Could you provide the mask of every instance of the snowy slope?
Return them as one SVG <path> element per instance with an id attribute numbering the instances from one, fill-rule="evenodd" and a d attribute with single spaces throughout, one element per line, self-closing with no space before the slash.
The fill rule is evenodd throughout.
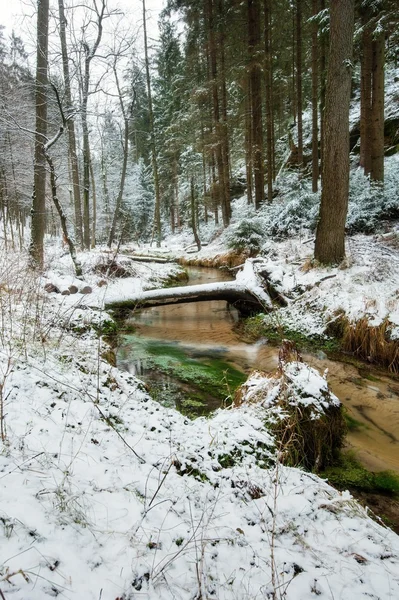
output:
<path id="1" fill-rule="evenodd" d="M 40 600 L 53 597 L 84 600 L 148 599 L 155 600 L 286 598 L 290 600 L 376 598 L 383 600 L 399 598 L 399 537 L 372 520 L 347 493 L 340 494 L 316 476 L 278 465 L 265 470 L 259 466 L 259 448 L 268 463 L 274 456 L 273 439 L 264 427 L 266 406 L 247 402 L 238 408 L 217 412 L 212 418 L 193 421 L 152 401 L 139 381 L 102 361 L 101 354 L 105 347 L 90 328 L 90 309 L 83 309 L 86 332 L 80 335 L 60 327 L 60 305 L 65 319 L 68 309 L 60 295 L 8 288 L 2 291 L 0 307 L 2 318 L 1 376 L 5 431 L 0 454 L 0 590 L 6 600 Z M 297 376 L 310 395 L 324 389 L 325 381 L 300 369 Z"/>

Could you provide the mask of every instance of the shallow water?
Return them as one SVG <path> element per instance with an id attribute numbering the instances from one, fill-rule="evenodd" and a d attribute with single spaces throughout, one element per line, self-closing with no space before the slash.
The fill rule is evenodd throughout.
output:
<path id="1" fill-rule="evenodd" d="M 234 380 L 234 369 L 248 374 L 253 368 L 265 371 L 274 371 L 278 363 L 278 349 L 264 341 L 253 344 L 244 343 L 232 328 L 238 319 L 238 313 L 222 301 L 211 301 L 152 308 L 136 312 L 129 321 L 137 327 L 137 336 L 126 336 L 118 355 L 118 364 L 157 388 L 157 392 L 167 405 L 174 405 L 180 409 L 186 394 L 190 393 L 198 382 L 192 381 L 181 384 L 176 377 L 160 374 L 152 365 L 149 349 L 155 351 L 159 360 L 168 361 L 172 355 L 174 361 L 178 361 L 181 354 L 185 356 L 184 362 L 197 366 L 203 365 L 211 367 L 216 361 L 220 362 L 220 370 L 226 380 L 217 384 L 225 385 L 227 397 L 229 390 L 229 376 L 227 364 L 232 367 L 231 383 Z M 322 372 L 328 369 L 328 380 L 331 388 L 348 410 L 349 414 L 360 423 L 358 429 L 348 434 L 348 443 L 356 449 L 359 459 L 371 470 L 391 469 L 399 472 L 399 383 L 387 377 L 376 375 L 370 380 L 368 375 L 364 378 L 357 368 L 351 365 L 312 355 L 304 355 L 304 360 Z M 189 270 L 190 279 L 188 285 L 231 279 L 229 275 L 217 270 L 201 268 Z M 207 389 L 208 407 L 213 409 L 220 405 L 220 397 L 212 395 Z"/>

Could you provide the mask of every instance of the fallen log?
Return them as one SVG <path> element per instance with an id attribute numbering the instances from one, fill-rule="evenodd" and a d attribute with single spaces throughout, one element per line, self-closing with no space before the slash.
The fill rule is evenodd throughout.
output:
<path id="1" fill-rule="evenodd" d="M 117 294 L 111 290 L 105 295 L 104 302 L 105 309 L 121 311 L 166 305 L 203 301 L 224 300 L 234 307 L 243 315 L 248 315 L 260 312 L 269 312 L 273 310 L 273 301 L 286 306 L 286 300 L 277 292 L 273 293 L 274 289 L 269 281 L 265 282 L 265 275 L 258 272 L 259 268 L 255 259 L 250 259 L 245 262 L 243 270 L 237 274 L 235 281 L 201 284 L 192 286 L 188 285 L 184 286 L 143 291 L 130 294 L 127 290 Z"/>
<path id="2" fill-rule="evenodd" d="M 109 299 L 105 299 L 105 309 L 147 308 L 158 306 L 202 301 L 223 300 L 236 307 L 239 312 L 246 315 L 262 311 L 271 311 L 272 305 L 269 295 L 263 294 L 261 299 L 255 292 L 243 285 L 236 282 L 221 282 L 219 283 L 203 284 L 191 286 L 175 287 L 141 292 L 125 299 L 121 298 Z"/>
<path id="3" fill-rule="evenodd" d="M 127 255 L 124 255 L 125 257 L 138 262 L 149 263 L 156 263 L 163 264 L 171 262 L 173 262 L 174 259 L 167 257 L 158 256 L 144 255 L 138 255 L 131 254 Z"/>

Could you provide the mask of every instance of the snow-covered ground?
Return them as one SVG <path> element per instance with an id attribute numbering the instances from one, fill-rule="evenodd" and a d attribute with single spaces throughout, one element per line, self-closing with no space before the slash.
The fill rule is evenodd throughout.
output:
<path id="1" fill-rule="evenodd" d="M 111 366 L 100 357 L 107 348 L 90 325 L 108 320 L 101 310 L 94 311 L 86 305 L 105 291 L 99 274 L 92 274 L 93 258 L 84 258 L 85 282 L 75 281 L 68 260 L 53 254 L 46 277 L 38 283 L 26 270 L 23 261 L 3 260 L 0 305 L 1 328 L 0 383 L 3 422 L 0 461 L 0 598 L 8 600 L 39 600 L 54 597 L 82 600 L 131 600 L 140 598 L 164 600 L 286 598 L 290 600 L 378 598 L 384 600 L 399 598 L 399 537 L 374 521 L 347 493 L 339 493 L 314 475 L 275 464 L 273 438 L 264 425 L 278 392 L 279 380 L 249 382 L 247 400 L 238 408 L 216 412 L 211 418 L 192 421 L 154 402 L 137 379 Z M 321 412 L 325 407 L 326 385 L 324 379 L 305 366 L 292 367 L 294 380 Z M 160 284 L 160 275 L 168 275 L 169 265 L 137 265 L 135 276 L 114 284 L 130 291 Z M 44 294 L 43 284 L 50 281 L 64 291 L 71 284 L 92 286 L 92 294 Z M 284 255 L 274 262 L 273 274 L 281 264 L 282 287 L 291 256 L 297 256 L 295 244 L 284 264 Z M 264 402 L 253 403 L 250 396 L 260 384 L 266 386 Z M 324 275 L 319 270 L 302 274 L 310 284 Z M 335 269 L 329 286 L 342 277 Z M 260 468 L 260 453 L 270 468 Z"/>

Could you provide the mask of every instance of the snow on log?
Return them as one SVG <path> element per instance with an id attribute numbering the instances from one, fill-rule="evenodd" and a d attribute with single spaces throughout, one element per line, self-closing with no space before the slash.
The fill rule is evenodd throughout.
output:
<path id="1" fill-rule="evenodd" d="M 131 294 L 124 293 L 123 295 L 112 296 L 107 294 L 105 298 L 105 309 L 130 308 L 144 308 L 165 305 L 215 300 L 224 300 L 236 307 L 239 312 L 246 314 L 263 311 L 271 311 L 273 306 L 270 296 L 265 290 L 255 272 L 251 261 L 247 261 L 242 272 L 238 273 L 235 281 L 233 281 L 158 289 Z"/>
<path id="2" fill-rule="evenodd" d="M 141 255 L 129 254 L 131 255 L 124 255 L 128 258 L 138 262 L 149 263 L 156 263 L 163 264 L 167 263 L 172 262 L 173 258 L 163 256 Z"/>

